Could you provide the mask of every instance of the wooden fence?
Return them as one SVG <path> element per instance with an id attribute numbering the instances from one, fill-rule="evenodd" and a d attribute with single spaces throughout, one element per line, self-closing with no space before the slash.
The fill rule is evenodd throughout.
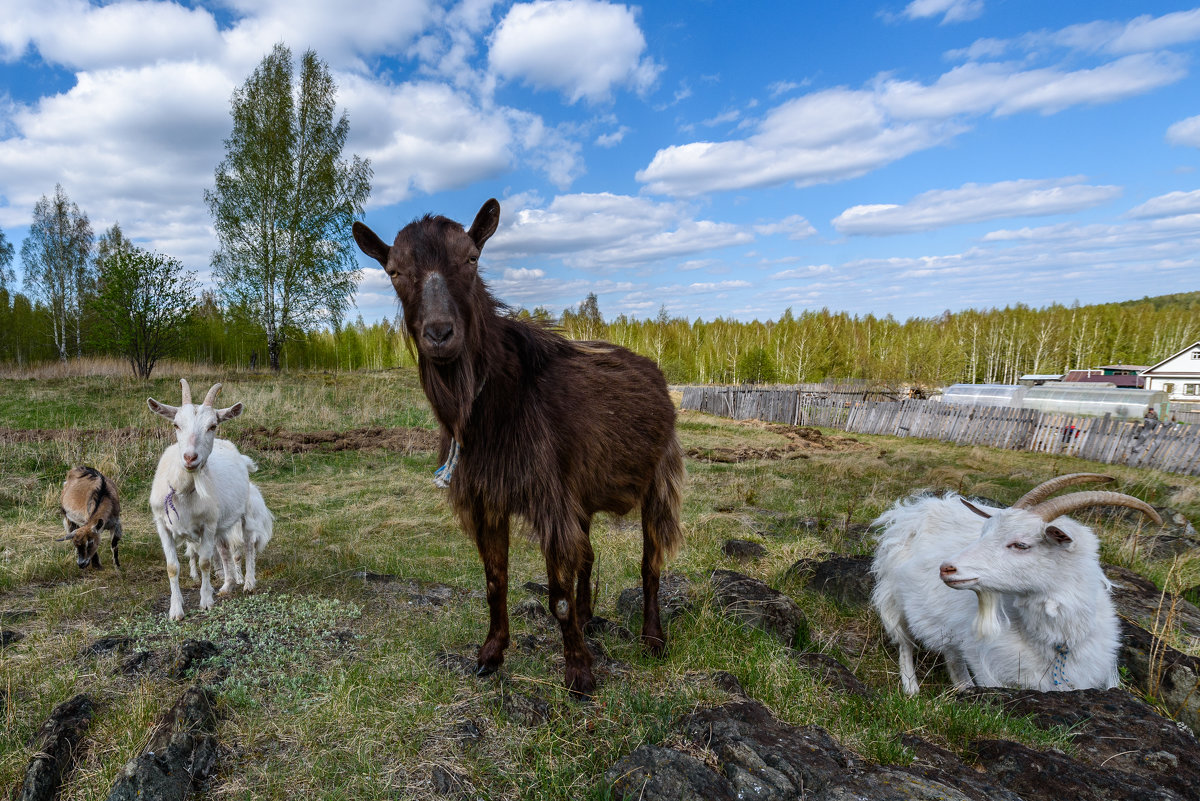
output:
<path id="1" fill-rule="evenodd" d="M 832 400 L 791 389 L 764 389 L 733 387 L 684 387 L 681 408 L 737 419 L 758 419 L 789 424 L 831 427 L 855 433 L 916 437 L 1018 450 L 1068 455 L 1106 463 L 1150 468 L 1191 475 L 1200 475 L 1200 426 L 1159 424 L 1150 427 L 1142 422 L 1048 413 L 1035 410 L 979 406 L 961 406 L 921 400 L 890 402 Z"/>

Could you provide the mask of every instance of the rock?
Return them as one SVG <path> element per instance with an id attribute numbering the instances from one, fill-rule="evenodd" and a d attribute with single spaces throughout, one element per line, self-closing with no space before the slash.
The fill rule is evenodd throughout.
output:
<path id="1" fill-rule="evenodd" d="M 730 539 L 723 544 L 722 548 L 722 552 L 727 556 L 738 559 L 756 559 L 765 556 L 768 552 L 761 544 L 746 540 L 738 539 Z"/>
<path id="2" fill-rule="evenodd" d="M 807 637 L 807 620 L 795 601 L 759 580 L 732 571 L 717 570 L 712 573 L 712 582 L 717 602 L 724 610 L 727 616 L 745 625 L 768 632 L 788 645 L 795 645 Z"/>
<path id="3" fill-rule="evenodd" d="M 529 727 L 535 727 L 543 725 L 549 720 L 550 711 L 548 702 L 543 697 L 513 691 L 505 687 L 501 692 L 499 700 L 499 706 L 508 717 L 520 724 Z"/>
<path id="4" fill-rule="evenodd" d="M 479 741 L 483 738 L 483 733 L 476 721 L 472 719 L 463 719 L 452 725 L 447 732 L 446 736 L 450 739 L 464 745 L 473 744 Z"/>
<path id="5" fill-rule="evenodd" d="M 592 636 L 601 634 L 613 636 L 624 641 L 631 641 L 636 637 L 628 628 L 604 617 L 593 616 L 584 627 L 584 634 Z"/>
<path id="6" fill-rule="evenodd" d="M 1161 559 L 1192 551 L 1200 545 L 1200 536 L 1191 521 L 1176 509 L 1166 506 L 1153 506 L 1165 523 L 1160 528 L 1138 510 L 1125 507 L 1095 507 L 1086 517 L 1104 518 L 1124 523 L 1132 527 L 1138 528 L 1139 548 L 1152 559 Z"/>
<path id="7" fill-rule="evenodd" d="M 549 592 L 549 588 L 546 584 L 532 581 L 527 581 L 522 585 L 524 589 L 532 594 L 537 595 L 548 596 Z"/>
<path id="8" fill-rule="evenodd" d="M 1100 794 L 1096 798 L 1195 798 L 1200 782 L 1200 744 L 1193 735 L 1123 689 L 1041 693 L 1032 690 L 976 689 L 965 692 L 964 697 L 985 698 L 1003 707 L 1010 715 L 1029 715 L 1037 726 L 1048 728 L 1057 726 L 1073 732 L 1074 757 L 1040 757 L 1048 778 L 1076 769 L 1061 760 L 1069 758 L 1100 774 L 1095 779 L 1079 778 L 1084 784 Z M 1016 766 L 1033 757 L 1008 745 L 988 745 L 980 759 L 989 763 L 989 775 L 1028 801 L 1056 797 L 1051 795 L 1032 795 L 1015 785 L 1021 778 L 1008 772 L 1010 764 Z M 1156 788 L 1153 795 L 1143 790 L 1148 786 Z"/>
<path id="9" fill-rule="evenodd" d="M 79 650 L 78 658 L 83 659 L 100 656 L 112 653 L 123 654 L 127 652 L 133 641 L 130 637 L 122 636 L 107 636 L 99 639 Z"/>
<path id="10" fill-rule="evenodd" d="M 672 573 L 662 575 L 660 579 L 659 598 L 660 614 L 661 620 L 664 624 L 677 615 L 691 610 L 693 604 L 691 598 L 691 583 L 681 574 Z M 618 612 L 632 625 L 633 619 L 641 617 L 643 609 L 643 591 L 640 586 L 623 590 L 619 595 L 616 606 Z"/>
<path id="11" fill-rule="evenodd" d="M 694 757 L 672 749 L 644 744 L 616 763 L 605 772 L 604 777 L 613 790 L 614 797 L 620 801 L 738 801 L 739 797 L 728 781 Z"/>
<path id="12" fill-rule="evenodd" d="M 172 654 L 166 668 L 167 677 L 176 680 L 184 679 L 200 668 L 203 663 L 214 657 L 219 653 L 219 649 L 211 642 L 206 640 L 186 640 Z"/>
<path id="13" fill-rule="evenodd" d="M 787 572 L 788 577 L 812 573 L 807 584 L 808 588 L 826 595 L 845 607 L 861 607 L 869 604 L 874 585 L 874 578 L 870 571 L 872 556 L 838 555 L 824 560 L 802 559 L 793 564 Z"/>
<path id="14" fill-rule="evenodd" d="M 536 622 L 548 622 L 549 614 L 538 599 L 525 599 L 515 606 L 513 612 L 513 616 Z"/>
<path id="15" fill-rule="evenodd" d="M 744 696 L 745 692 L 738 678 L 733 674 L 726 671 L 719 670 L 710 672 L 704 675 L 709 682 L 719 689 L 736 696 Z"/>
<path id="16" fill-rule="evenodd" d="M 1067 798 L 1083 801 L 1145 801 L 1149 799 L 1183 799 L 1191 796 L 1180 796 L 1146 779 L 1101 767 L 1085 765 L 1061 752 L 1053 750 L 1040 751 L 1009 741 L 985 740 L 971 743 L 980 764 L 1003 785 L 1026 801 L 1058 801 Z"/>
<path id="17" fill-rule="evenodd" d="M 800 667 L 816 674 L 820 681 L 828 686 L 841 692 L 868 698 L 874 694 L 869 687 L 856 677 L 852 671 L 832 656 L 823 653 L 808 652 L 795 654 L 795 658 Z"/>
<path id="18" fill-rule="evenodd" d="M 1200 636 L 1200 609 L 1185 599 L 1162 591 L 1151 581 L 1128 569 L 1113 565 L 1104 565 L 1104 571 L 1113 584 L 1112 598 L 1120 616 L 1130 619 L 1147 629 L 1155 629 L 1157 619 L 1164 621 L 1169 620 L 1173 627 L 1185 634 L 1195 637 Z"/>
<path id="19" fill-rule="evenodd" d="M 352 573 L 351 577 L 362 581 L 366 583 L 388 583 L 398 581 L 397 577 L 391 574 L 380 574 L 364 570 Z"/>
<path id="20" fill-rule="evenodd" d="M 26 769 L 24 780 L 20 793 L 14 797 L 20 801 L 48 801 L 57 797 L 63 778 L 73 769 L 75 748 L 83 737 L 94 715 L 94 704 L 87 694 L 80 694 L 56 707 L 34 735 L 29 744 L 34 753 Z"/>
<path id="21" fill-rule="evenodd" d="M 161 801 L 183 800 L 193 790 L 199 789 L 214 773 L 219 748 L 214 734 L 216 722 L 213 699 L 207 690 L 196 686 L 188 689 L 174 706 L 156 723 L 146 749 L 122 768 L 108 796 L 108 801 L 132 801 L 151 798 Z"/>
<path id="22" fill-rule="evenodd" d="M 897 769 L 887 768 L 876 768 L 859 772 L 839 780 L 812 796 L 802 796 L 816 801 L 893 801 L 972 801 L 970 797 L 947 785 Z"/>
<path id="23" fill-rule="evenodd" d="M 1122 620 L 1122 642 L 1119 654 L 1119 664 L 1126 668 L 1131 684 L 1146 695 L 1160 699 L 1173 717 L 1189 726 L 1193 732 L 1200 731 L 1200 659 L 1179 652 L 1138 626 Z"/>
<path id="24" fill-rule="evenodd" d="M 0 649 L 8 646 L 14 644 L 24 638 L 25 635 L 19 632 L 12 630 L 0 630 Z"/>
<path id="25" fill-rule="evenodd" d="M 419 608 L 438 607 L 442 606 L 451 600 L 457 590 L 449 585 L 423 582 L 413 579 L 400 578 L 390 574 L 379 574 L 364 570 L 353 573 L 353 577 L 370 584 L 396 585 L 387 589 L 394 589 L 400 594 L 406 596 L 409 603 Z"/>
<path id="26" fill-rule="evenodd" d="M 989 775 L 967 766 L 954 754 L 931 744 L 911 734 L 903 734 L 900 742 L 914 754 L 913 762 L 893 768 L 952 787 L 973 801 L 1024 801 L 1020 796 L 995 784 Z"/>

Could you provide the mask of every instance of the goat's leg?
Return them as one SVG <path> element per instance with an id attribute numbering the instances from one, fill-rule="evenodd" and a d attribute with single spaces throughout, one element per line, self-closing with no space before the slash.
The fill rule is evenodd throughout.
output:
<path id="1" fill-rule="evenodd" d="M 947 651 L 944 655 L 947 669 L 956 690 L 964 690 L 975 685 L 965 660 L 961 654 L 955 651 Z"/>
<path id="2" fill-rule="evenodd" d="M 120 541 L 123 535 L 123 530 L 119 524 L 112 529 L 112 536 L 110 545 L 112 553 L 115 568 L 120 569 L 118 550 Z"/>
<path id="3" fill-rule="evenodd" d="M 580 566 L 576 582 L 576 614 L 580 627 L 585 630 L 593 617 L 592 592 L 592 572 L 594 561 L 594 553 L 590 543 L 590 520 L 581 521 L 581 527 L 584 535 Z"/>
<path id="4" fill-rule="evenodd" d="M 910 696 L 915 695 L 918 691 L 919 687 L 916 676 L 914 656 L 914 646 L 907 636 L 896 637 L 899 653 L 899 660 L 900 674 L 903 691 Z"/>
<path id="5" fill-rule="evenodd" d="M 244 531 L 244 548 L 245 570 L 243 585 L 243 591 L 248 593 L 254 591 L 256 587 L 256 561 L 258 537 L 257 532 Z"/>
<path id="6" fill-rule="evenodd" d="M 478 652 L 476 674 L 481 677 L 495 672 L 503 662 L 505 650 L 510 642 L 507 605 L 509 542 L 509 528 L 507 518 L 497 524 L 489 525 L 480 511 L 472 519 L 474 537 L 484 566 L 490 623 L 487 638 Z"/>
<path id="7" fill-rule="evenodd" d="M 186 548 L 189 565 L 189 576 L 193 581 L 198 579 L 199 577 L 197 565 L 197 554 L 194 546 L 190 545 Z"/>
<path id="8" fill-rule="evenodd" d="M 563 638 L 565 669 L 565 685 L 573 695 L 583 697 L 594 692 L 595 682 L 591 669 L 593 658 L 582 633 L 575 597 L 584 547 L 591 550 L 576 519 L 563 515 L 556 520 L 552 517 L 537 528 L 540 534 L 546 562 L 549 593 L 550 611 L 558 621 Z"/>
<path id="9" fill-rule="evenodd" d="M 219 534 L 215 542 L 216 551 L 220 560 L 223 577 L 223 583 L 218 592 L 221 596 L 230 594 L 234 588 L 236 580 L 240 580 L 240 574 L 236 562 L 236 558 L 232 553 L 226 537 Z"/>
<path id="10" fill-rule="evenodd" d="M 204 610 L 210 609 L 214 606 L 213 589 L 210 579 L 210 573 L 212 566 L 212 559 L 215 546 L 215 533 L 211 531 L 202 531 L 197 549 L 198 563 L 201 581 L 200 596 L 200 608 Z"/>
<path id="11" fill-rule="evenodd" d="M 184 617 L 181 591 L 179 584 L 179 563 L 175 540 L 172 535 L 161 522 L 156 520 L 156 525 L 160 538 L 165 560 L 170 587 L 170 599 L 169 618 L 176 621 L 181 621 Z"/>

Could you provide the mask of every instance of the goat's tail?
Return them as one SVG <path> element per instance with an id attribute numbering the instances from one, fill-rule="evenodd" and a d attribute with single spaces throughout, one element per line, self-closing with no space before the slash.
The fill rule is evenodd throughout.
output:
<path id="1" fill-rule="evenodd" d="M 257 472 L 258 468 L 256 463 L 249 457 L 243 454 L 242 453 L 241 457 L 244 461 L 246 465 L 248 472 L 251 473 Z"/>
<path id="2" fill-rule="evenodd" d="M 645 557 L 656 563 L 656 569 L 678 551 L 683 541 L 683 532 L 680 521 L 683 485 L 685 477 L 683 453 L 676 436 L 673 432 L 655 468 L 654 477 L 642 503 L 642 515 Z"/>

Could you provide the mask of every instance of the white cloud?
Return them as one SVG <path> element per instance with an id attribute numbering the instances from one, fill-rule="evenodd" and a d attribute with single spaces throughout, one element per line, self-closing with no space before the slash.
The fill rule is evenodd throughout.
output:
<path id="1" fill-rule="evenodd" d="M 519 281 L 537 278 L 543 278 L 545 275 L 545 271 L 540 269 L 524 268 L 505 268 L 503 275 L 504 279 L 510 281 Z"/>
<path id="2" fill-rule="evenodd" d="M 1127 216 L 1137 219 L 1172 217 L 1200 213 L 1200 189 L 1187 192 L 1176 191 L 1153 198 L 1135 207 L 1128 212 Z"/>
<path id="3" fill-rule="evenodd" d="M 1120 194 L 1121 188 L 1114 186 L 1093 186 L 1080 183 L 1082 179 L 1077 177 L 1062 179 L 1025 179 L 986 184 L 968 183 L 957 189 L 933 190 L 922 193 L 903 205 L 891 204 L 859 205 L 847 209 L 831 222 L 840 233 L 853 235 L 883 235 L 932 230 L 952 225 L 1010 217 L 1047 215 L 1074 212 L 1107 202 Z"/>
<path id="4" fill-rule="evenodd" d="M 867 173 L 913 153 L 940 145 L 967 130 L 969 118 L 985 114 L 1004 115 L 1025 111 L 1055 112 L 1072 105 L 1108 103 L 1178 81 L 1187 74 L 1182 58 L 1169 53 L 1129 56 L 1094 68 L 1065 71 L 1057 68 L 1024 70 L 1001 64 L 967 64 L 949 71 L 931 85 L 880 76 L 864 90 L 827 89 L 789 100 L 768 111 L 753 133 L 746 138 L 718 142 L 702 141 L 662 148 L 636 177 L 650 192 L 686 196 L 714 191 L 745 189 L 793 182 L 798 186 L 843 180 Z"/>
<path id="5" fill-rule="evenodd" d="M 816 229 L 802 215 L 792 215 L 773 223 L 755 225 L 754 230 L 758 233 L 764 235 L 786 234 L 790 240 L 802 240 L 816 233 Z"/>
<path id="6" fill-rule="evenodd" d="M 614 87 L 627 86 L 642 94 L 652 87 L 662 67 L 643 55 L 647 42 L 630 7 L 592 0 L 536 0 L 530 3 L 519 3 L 512 6 L 491 37 L 488 59 L 493 71 L 503 78 L 523 81 L 537 88 L 561 91 L 572 104 L 582 99 L 592 103 L 610 100 Z"/>
<path id="7" fill-rule="evenodd" d="M 628 126 L 621 125 L 617 130 L 604 134 L 599 135 L 594 142 L 597 146 L 605 148 L 611 148 L 617 146 L 631 130 Z"/>
<path id="8" fill-rule="evenodd" d="M 983 0 L 914 0 L 905 7 L 903 15 L 910 19 L 918 19 L 941 15 L 942 19 L 941 24 L 970 21 L 977 18 L 982 14 L 984 6 Z"/>
<path id="9" fill-rule="evenodd" d="M 1166 139 L 1170 144 L 1200 147 L 1200 114 L 1172 124 L 1167 130 Z"/>
<path id="10" fill-rule="evenodd" d="M 746 243 L 753 239 L 753 234 L 736 225 L 693 219 L 689 210 L 680 204 L 660 203 L 644 198 L 604 193 L 559 195 L 545 208 L 523 208 L 502 216 L 501 227 L 489 244 L 490 256 L 504 260 L 534 255 L 561 259 L 568 266 L 589 269 L 604 269 L 635 266 L 663 259 Z"/>

